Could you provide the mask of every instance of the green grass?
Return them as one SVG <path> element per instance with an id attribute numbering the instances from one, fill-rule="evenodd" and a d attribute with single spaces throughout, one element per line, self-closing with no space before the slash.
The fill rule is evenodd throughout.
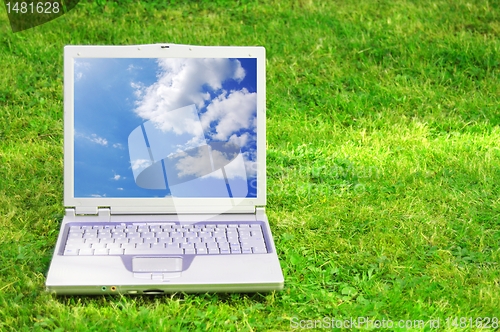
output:
<path id="1" fill-rule="evenodd" d="M 169 3 L 162 1 L 81 2 L 73 11 L 53 21 L 27 31 L 12 34 L 3 5 L 0 16 L 0 331 L 45 330 L 71 331 L 248 330 L 291 330 L 293 321 L 332 318 L 406 319 L 417 320 L 441 319 L 441 330 L 464 330 L 444 323 L 446 317 L 500 317 L 500 3 L 496 1 L 404 1 L 238 1 L 197 1 Z M 285 290 L 269 294 L 178 294 L 162 297 L 56 297 L 44 291 L 45 276 L 64 211 L 62 204 L 63 111 L 62 96 L 62 51 L 65 44 L 138 44 L 161 42 L 209 45 L 263 45 L 267 48 L 268 212 L 285 278 Z"/>

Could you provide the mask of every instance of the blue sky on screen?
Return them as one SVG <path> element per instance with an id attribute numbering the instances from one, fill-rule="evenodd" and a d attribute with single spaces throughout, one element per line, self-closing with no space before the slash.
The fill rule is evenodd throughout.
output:
<path id="1" fill-rule="evenodd" d="M 75 152 L 75 182 L 74 197 L 162 197 L 170 195 L 182 197 L 256 197 L 256 59 L 140 59 L 84 58 L 75 60 L 74 74 Z"/>

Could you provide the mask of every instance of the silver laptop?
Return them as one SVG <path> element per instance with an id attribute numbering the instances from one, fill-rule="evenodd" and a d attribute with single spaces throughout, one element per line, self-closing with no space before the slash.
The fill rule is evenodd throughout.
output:
<path id="1" fill-rule="evenodd" d="M 58 294 L 156 294 L 178 292 L 261 292 L 283 289 L 284 280 L 265 211 L 266 195 L 266 147 L 265 126 L 266 110 L 265 49 L 261 47 L 204 47 L 184 45 L 158 44 L 130 46 L 66 46 L 64 51 L 64 203 L 66 210 L 46 281 L 47 289 Z"/>

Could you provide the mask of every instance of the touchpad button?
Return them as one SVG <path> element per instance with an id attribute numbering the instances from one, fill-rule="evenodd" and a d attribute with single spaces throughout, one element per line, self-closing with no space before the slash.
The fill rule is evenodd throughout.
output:
<path id="1" fill-rule="evenodd" d="M 176 257 L 134 257 L 132 260 L 132 264 L 133 272 L 182 272 L 182 258 Z"/>

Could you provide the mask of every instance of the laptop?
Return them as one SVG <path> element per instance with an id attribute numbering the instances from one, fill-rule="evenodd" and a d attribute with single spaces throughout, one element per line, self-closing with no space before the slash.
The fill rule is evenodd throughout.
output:
<path id="1" fill-rule="evenodd" d="M 261 47 L 213 47 L 165 44 L 127 46 L 66 46 L 64 50 L 64 197 L 65 213 L 46 280 L 47 290 L 59 294 L 156 294 L 180 292 L 264 292 L 283 289 L 284 280 L 265 210 L 266 198 L 266 135 L 265 128 L 266 108 L 265 49 Z"/>

